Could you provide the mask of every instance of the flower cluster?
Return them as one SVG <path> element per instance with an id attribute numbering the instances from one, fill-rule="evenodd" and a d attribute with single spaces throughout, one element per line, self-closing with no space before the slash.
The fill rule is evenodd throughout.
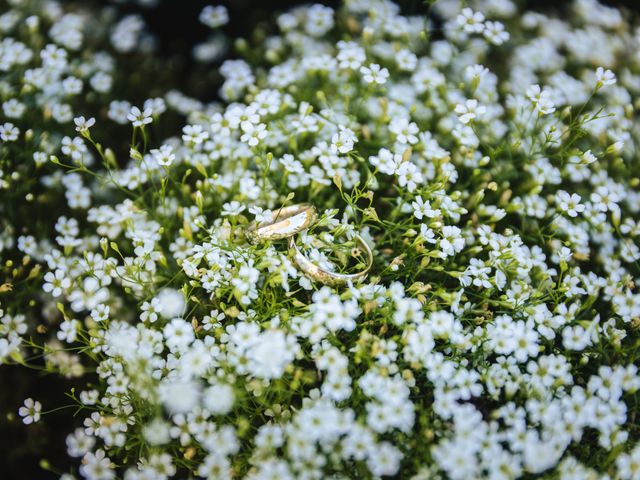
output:
<path id="1" fill-rule="evenodd" d="M 640 432 L 635 422 L 640 396 L 638 367 L 640 224 L 637 102 L 640 91 L 640 34 L 620 11 L 589 0 L 575 0 L 566 19 L 521 10 L 510 0 L 439 1 L 429 16 L 407 16 L 389 0 L 346 0 L 338 11 L 322 5 L 303 6 L 277 17 L 278 30 L 246 58 L 222 62 L 221 103 L 204 104 L 173 90 L 137 104 L 111 96 L 98 119 L 65 103 L 89 87 L 107 97 L 116 63 L 98 52 L 93 62 L 69 60 L 83 43 L 82 22 L 73 14 L 52 14 L 51 43 L 37 52 L 12 37 L 0 44 L 0 71 L 19 76 L 27 89 L 8 89 L 2 108 L 9 120 L 0 129 L 0 151 L 8 159 L 11 146 L 53 171 L 40 179 L 47 196 L 61 184 L 67 201 L 46 198 L 59 210 L 46 231 L 9 224 L 0 240 L 0 253 L 27 259 L 2 290 L 0 361 L 28 364 L 26 352 L 42 349 L 47 369 L 79 377 L 88 366 L 99 379 L 68 395 L 85 416 L 67 439 L 68 455 L 81 459 L 77 474 L 90 480 L 186 477 L 267 479 L 380 478 L 516 479 L 525 476 L 634 479 L 640 475 Z M 297 240 L 311 260 L 327 269 L 360 268 L 353 240 L 357 234 L 373 249 L 374 263 L 368 279 L 341 287 L 321 286 L 298 270 L 285 242 L 249 243 L 244 235 L 250 220 L 270 220 L 283 205 L 308 201 L 318 207 L 318 222 Z M 70 131 L 55 143 L 43 132 L 38 141 L 17 122 L 33 103 Z M 127 53 L 146 34 L 133 17 L 124 17 L 111 32 L 113 50 Z M 149 134 L 171 110 L 184 115 L 187 123 L 163 141 Z M 133 133 L 129 150 L 103 148 L 108 129 L 128 124 Z M 198 20 L 214 29 L 229 21 L 224 7 L 206 7 Z M 20 410 L 26 424 L 40 419 L 41 405 L 29 398 Z M 5 32 L 18 29 L 18 9 L 1 17 Z M 8 165 L 6 185 L 25 181 L 19 166 Z M 44 317 L 56 338 L 48 338 L 37 317 Z"/>

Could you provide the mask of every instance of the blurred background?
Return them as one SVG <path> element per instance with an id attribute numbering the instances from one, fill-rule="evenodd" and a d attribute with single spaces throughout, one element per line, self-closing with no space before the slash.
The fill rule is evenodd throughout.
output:
<path id="1" fill-rule="evenodd" d="M 220 30 L 230 39 L 251 39 L 258 25 L 263 25 L 268 33 L 274 32 L 272 19 L 279 13 L 296 6 L 314 3 L 321 3 L 335 8 L 341 4 L 340 0 L 154 0 L 113 0 L 124 12 L 141 14 L 159 41 L 160 53 L 171 58 L 175 69 L 181 72 L 185 80 L 184 91 L 203 100 L 216 100 L 216 89 L 211 87 L 218 82 L 213 68 L 203 68 L 193 60 L 192 51 L 193 47 L 209 38 L 212 32 L 209 28 L 197 21 L 198 16 L 204 6 L 211 4 L 223 4 L 229 9 L 230 22 Z M 552 10 L 561 11 L 566 10 L 571 4 L 571 0 L 514 0 L 531 10 L 546 11 Z M 404 14 L 412 15 L 423 14 L 428 11 L 427 5 L 435 0 L 395 0 Z M 640 12 L 640 0 L 599 0 L 604 4 L 627 9 L 631 12 Z M 143 3 L 151 3 L 153 7 L 143 7 Z M 84 0 L 89 1 L 107 2 L 107 0 Z M 199 71 L 198 75 L 192 75 L 194 70 Z"/>
<path id="2" fill-rule="evenodd" d="M 203 65 L 193 61 L 192 50 L 195 45 L 204 41 L 211 35 L 211 30 L 197 20 L 203 7 L 210 4 L 223 4 L 229 9 L 230 23 L 221 29 L 228 38 L 250 38 L 258 25 L 269 23 L 277 13 L 295 6 L 311 3 L 320 3 L 335 7 L 341 2 L 334 0 L 316 0 L 312 2 L 296 0 L 227 0 L 222 2 L 213 0 L 158 0 L 155 5 L 144 6 L 145 0 L 134 1 L 130 0 L 65 0 L 63 4 L 79 3 L 101 7 L 111 5 L 123 14 L 141 14 L 158 42 L 158 61 L 167 71 L 176 72 L 170 77 L 182 79 L 178 86 L 183 92 L 206 101 L 215 100 L 220 79 L 217 75 L 215 65 Z M 59 478 L 58 474 L 43 470 L 39 464 L 42 459 L 47 459 L 58 472 L 66 472 L 71 464 L 66 454 L 65 437 L 76 425 L 69 421 L 73 410 L 66 410 L 47 416 L 44 422 L 26 428 L 15 413 L 25 398 L 32 397 L 41 401 L 46 411 L 66 404 L 64 395 L 75 383 L 53 375 L 45 376 L 37 372 L 28 373 L 24 368 L 0 366 L 0 450 L 2 454 L 0 462 L 0 479 L 13 480 L 33 480 Z M 529 9 L 544 11 L 564 9 L 571 3 L 566 0 L 531 0 L 524 2 Z M 422 0 L 397 0 L 405 14 L 424 14 L 428 9 Z M 625 8 L 634 13 L 640 12 L 640 0 L 609 0 L 602 3 Z M 163 87 L 161 82 L 156 91 L 150 89 L 143 94 L 150 96 L 160 94 Z M 0 14 L 6 9 L 6 2 L 0 0 Z"/>

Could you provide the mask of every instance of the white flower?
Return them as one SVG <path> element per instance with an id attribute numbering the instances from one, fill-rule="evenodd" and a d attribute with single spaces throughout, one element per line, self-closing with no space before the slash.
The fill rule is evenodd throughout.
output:
<path id="1" fill-rule="evenodd" d="M 401 452 L 389 442 L 382 442 L 382 443 L 373 447 L 370 453 L 367 457 L 367 465 L 373 475 L 377 477 L 386 476 L 391 476 L 395 475 L 400 467 L 400 463 L 403 457 Z"/>
<path id="2" fill-rule="evenodd" d="M 336 58 L 339 62 L 339 67 L 342 69 L 349 69 L 354 70 L 360 67 L 366 59 L 366 54 L 363 48 L 356 43 L 351 41 L 339 41 L 337 45 L 339 52 Z"/>
<path id="3" fill-rule="evenodd" d="M 225 318 L 224 312 L 220 312 L 217 310 L 212 310 L 209 314 L 203 317 L 203 326 L 204 330 L 208 331 L 222 326 L 222 322 Z"/>
<path id="4" fill-rule="evenodd" d="M 77 330 L 80 325 L 78 321 L 74 319 L 65 320 L 60 324 L 60 328 L 57 334 L 57 338 L 68 343 L 72 343 L 76 341 L 77 337 Z"/>
<path id="5" fill-rule="evenodd" d="M 573 255 L 571 250 L 567 247 L 563 246 L 557 254 L 558 258 L 558 262 L 567 262 L 571 259 Z"/>
<path id="6" fill-rule="evenodd" d="M 66 290 L 71 286 L 71 281 L 67 274 L 64 270 L 60 269 L 56 269 L 55 272 L 48 272 L 44 275 L 44 279 L 45 283 L 43 286 L 43 290 L 48 293 L 50 293 L 55 298 L 59 297 Z"/>
<path id="7" fill-rule="evenodd" d="M 402 163 L 397 169 L 396 173 L 398 176 L 398 182 L 401 187 L 405 187 L 406 185 L 408 191 L 412 192 L 416 189 L 418 185 L 423 183 L 424 178 L 417 166 L 409 161 Z"/>
<path id="8" fill-rule="evenodd" d="M 24 406 L 20 407 L 18 413 L 22 418 L 24 424 L 29 424 L 34 423 L 39 421 L 41 414 L 42 406 L 39 401 L 35 401 L 31 398 L 27 398 L 24 402 Z"/>
<path id="9" fill-rule="evenodd" d="M 90 312 L 90 315 L 93 320 L 97 322 L 101 322 L 106 321 L 109 317 L 110 312 L 110 308 L 108 305 L 100 304 Z"/>
<path id="10" fill-rule="evenodd" d="M 588 165 L 593 163 L 597 161 L 597 157 L 590 151 L 592 150 L 587 150 L 581 155 L 580 160 L 581 158 L 581 163 Z"/>
<path id="11" fill-rule="evenodd" d="M 230 412 L 234 404 L 235 398 L 234 390 L 230 385 L 224 384 L 217 384 L 205 389 L 203 396 L 203 404 L 210 412 L 216 415 L 225 415 Z"/>
<path id="12" fill-rule="evenodd" d="M 95 118 L 91 117 L 86 120 L 84 116 L 80 116 L 73 119 L 76 126 L 76 131 L 80 133 L 87 132 L 95 123 Z"/>
<path id="13" fill-rule="evenodd" d="M 105 72 L 97 72 L 91 77 L 89 82 L 92 88 L 96 91 L 100 93 L 107 93 L 111 90 L 113 83 L 113 77 Z"/>
<path id="14" fill-rule="evenodd" d="M 331 140 L 331 144 L 330 148 L 332 153 L 340 153 L 345 154 L 353 150 L 354 144 L 357 140 L 355 133 L 351 130 L 343 126 L 339 126 L 339 132 L 333 135 Z"/>
<path id="15" fill-rule="evenodd" d="M 260 141 L 264 139 L 267 135 L 266 124 L 262 123 L 255 125 L 253 123 L 246 121 L 241 122 L 241 126 L 243 133 L 241 137 L 241 141 L 248 143 L 249 146 L 254 147 L 258 145 Z"/>
<path id="16" fill-rule="evenodd" d="M 140 320 L 144 321 L 148 321 L 152 323 L 158 319 L 158 313 L 162 313 L 162 304 L 158 298 L 154 298 L 149 302 L 145 301 L 141 307 L 142 312 L 140 315 Z M 176 315 L 167 315 L 168 319 L 173 317 Z"/>
<path id="17" fill-rule="evenodd" d="M 70 156 L 73 160 L 78 161 L 82 161 L 85 157 L 88 151 L 88 150 L 84 142 L 83 138 L 79 137 L 72 138 L 65 136 L 62 140 L 61 150 L 63 154 Z"/>
<path id="18" fill-rule="evenodd" d="M 159 313 L 166 319 L 170 319 L 182 315 L 186 306 L 185 299 L 181 291 L 171 288 L 163 288 L 158 292 L 156 296 L 152 301 L 151 306 L 154 311 Z"/>
<path id="19" fill-rule="evenodd" d="M 437 240 L 435 236 L 435 232 L 426 225 L 427 224 L 422 223 L 420 226 L 420 235 L 422 239 L 429 243 L 434 244 L 438 241 Z"/>
<path id="20" fill-rule="evenodd" d="M 2 104 L 2 108 L 4 113 L 8 118 L 12 118 L 17 119 L 21 118 L 26 110 L 26 105 L 14 98 L 13 98 L 6 101 Z"/>
<path id="21" fill-rule="evenodd" d="M 252 374 L 259 378 L 269 379 L 280 378 L 283 374 L 286 366 L 292 362 L 298 349 L 298 346 L 293 336 L 287 335 L 281 330 L 272 330 L 261 333 L 250 346 L 247 352 L 247 356 L 250 364 L 249 367 Z"/>
<path id="22" fill-rule="evenodd" d="M 363 76 L 364 81 L 369 84 L 377 84 L 381 85 L 386 83 L 386 82 L 389 77 L 389 72 L 386 68 L 382 68 L 377 64 L 371 64 L 367 67 L 363 66 L 360 67 L 360 72 Z"/>
<path id="23" fill-rule="evenodd" d="M 395 59 L 398 66 L 401 70 L 408 71 L 414 71 L 418 63 L 418 57 L 414 53 L 407 49 L 401 49 L 396 55 Z"/>
<path id="24" fill-rule="evenodd" d="M 216 452 L 207 455 L 200 464 L 197 471 L 200 477 L 211 479 L 220 479 L 220 480 L 233 477 L 231 463 L 227 457 Z M 285 478 L 289 480 L 289 477 L 275 477 L 278 478 Z"/>
<path id="25" fill-rule="evenodd" d="M 182 138 L 185 143 L 189 143 L 195 145 L 200 145 L 209 138 L 209 133 L 203 129 L 203 125 L 188 125 L 183 128 L 183 133 Z"/>
<path id="26" fill-rule="evenodd" d="M 567 213 L 571 217 L 577 217 L 579 213 L 584 212 L 585 208 L 584 204 L 580 204 L 581 196 L 575 193 L 571 194 L 563 190 L 559 190 L 556 195 L 556 202 L 560 210 Z"/>
<path id="27" fill-rule="evenodd" d="M 416 123 L 410 121 L 406 118 L 402 117 L 393 119 L 389 125 L 389 130 L 396 135 L 396 141 L 397 141 L 403 144 L 414 144 L 418 143 L 418 138 L 416 135 L 419 133 L 419 129 Z"/>
<path id="28" fill-rule="evenodd" d="M 187 413 L 191 412 L 201 399 L 201 387 L 199 382 L 191 381 L 185 381 L 164 379 L 158 388 L 158 394 L 165 408 L 172 414 Z"/>
<path id="29" fill-rule="evenodd" d="M 599 89 L 604 86 L 609 86 L 615 84 L 617 80 L 615 74 L 611 70 L 607 69 L 606 70 L 602 67 L 598 67 L 596 71 L 596 89 Z"/>
<path id="30" fill-rule="evenodd" d="M 467 7 L 462 10 L 460 14 L 456 18 L 456 23 L 467 33 L 482 33 L 485 27 L 484 23 L 485 17 L 481 12 L 475 12 L 470 8 Z"/>
<path id="31" fill-rule="evenodd" d="M 567 326 L 562 330 L 563 346 L 570 350 L 577 351 L 581 351 L 591 344 L 591 334 L 579 325 L 574 326 Z"/>
<path id="32" fill-rule="evenodd" d="M 487 21 L 485 24 L 485 28 L 483 32 L 484 37 L 491 43 L 495 45 L 501 45 L 509 40 L 510 36 L 508 32 L 504 30 L 504 25 L 500 22 Z"/>
<path id="33" fill-rule="evenodd" d="M 284 154 L 282 158 L 278 162 L 284 167 L 287 172 L 297 174 L 301 174 L 305 172 L 304 167 L 301 162 L 295 159 L 293 155 L 289 154 Z"/>
<path id="34" fill-rule="evenodd" d="M 115 122 L 123 125 L 127 123 L 129 114 L 132 108 L 131 104 L 126 101 L 119 101 L 113 100 L 109 105 L 108 117 Z"/>
<path id="35" fill-rule="evenodd" d="M 150 152 L 157 163 L 162 166 L 170 166 L 175 159 L 176 156 L 173 152 L 173 148 L 169 145 L 163 145 L 158 149 L 152 149 Z"/>
<path id="36" fill-rule="evenodd" d="M 593 204 L 594 208 L 602 212 L 610 211 L 614 212 L 618 212 L 618 203 L 620 199 L 617 193 L 610 191 L 606 186 L 603 185 L 596 187 L 595 191 L 590 194 L 590 199 Z"/>
<path id="37" fill-rule="evenodd" d="M 174 318 L 163 328 L 163 334 L 167 345 L 172 352 L 184 352 L 191 344 L 195 339 L 195 335 L 192 324 L 180 318 Z"/>
<path id="38" fill-rule="evenodd" d="M 636 444 L 636 446 L 628 453 L 623 452 L 618 455 L 615 460 L 617 471 L 617 478 L 624 480 L 637 480 L 640 469 L 640 444 Z"/>
<path id="39" fill-rule="evenodd" d="M 156 418 L 144 426 L 142 430 L 143 437 L 148 444 L 153 446 L 166 445 L 170 440 L 170 424 L 159 418 Z"/>
<path id="40" fill-rule="evenodd" d="M 393 175 L 396 171 L 402 162 L 402 155 L 393 153 L 389 150 L 385 148 L 381 148 L 377 156 L 369 156 L 369 162 L 381 172 L 388 175 Z"/>
<path id="41" fill-rule="evenodd" d="M 95 389 L 91 390 L 87 390 L 81 391 L 79 397 L 81 401 L 84 405 L 95 405 L 99 398 L 100 392 Z"/>
<path id="42" fill-rule="evenodd" d="M 456 114 L 458 114 L 460 122 L 464 124 L 468 124 L 473 120 L 477 118 L 482 117 L 486 111 L 486 107 L 479 105 L 479 102 L 475 99 L 467 99 L 464 104 L 457 104 L 454 110 Z"/>
<path id="43" fill-rule="evenodd" d="M 412 202 L 412 206 L 414 210 L 414 215 L 417 219 L 421 219 L 424 217 L 433 218 L 439 215 L 440 211 L 437 209 L 432 209 L 429 201 L 424 201 L 421 196 L 417 196 L 414 202 Z"/>
<path id="44" fill-rule="evenodd" d="M 531 100 L 534 105 L 535 110 L 542 115 L 546 115 L 555 112 L 555 106 L 553 102 L 549 97 L 549 92 L 541 90 L 540 86 L 536 84 L 529 87 L 526 92 L 527 97 Z"/>
<path id="45" fill-rule="evenodd" d="M 151 108 L 147 108 L 142 111 L 137 106 L 132 106 L 129 113 L 126 118 L 131 122 L 134 127 L 142 127 L 145 125 L 149 124 L 153 121 L 152 116 L 152 112 Z"/>
<path id="46" fill-rule="evenodd" d="M 11 123 L 7 122 L 0 126 L 0 139 L 5 142 L 12 142 L 17 140 L 20 133 L 20 130 Z"/>
<path id="47" fill-rule="evenodd" d="M 224 216 L 237 216 L 247 208 L 239 202 L 234 200 L 223 205 L 221 215 Z"/>
<path id="48" fill-rule="evenodd" d="M 307 11 L 307 20 L 304 27 L 307 33 L 315 37 L 319 37 L 325 34 L 333 27 L 334 23 L 333 16 L 334 12 L 332 8 L 319 4 L 314 4 L 309 7 Z"/>
<path id="49" fill-rule="evenodd" d="M 442 235 L 443 235 L 438 244 L 442 252 L 441 252 L 443 256 L 452 256 L 456 253 L 461 251 L 464 248 L 465 242 L 461 235 L 461 229 L 455 226 L 442 226 Z"/>
<path id="50" fill-rule="evenodd" d="M 200 22 L 211 28 L 217 28 L 226 24 L 229 22 L 229 17 L 227 9 L 224 6 L 221 5 L 217 6 L 205 6 L 201 12 L 199 18 Z"/>
<path id="51" fill-rule="evenodd" d="M 265 210 L 258 206 L 249 206 L 249 212 L 255 215 L 255 221 L 258 223 L 264 222 L 268 222 L 272 221 L 273 216 L 273 212 L 267 209 Z"/>
<path id="52" fill-rule="evenodd" d="M 115 476 L 111 461 L 105 454 L 104 450 L 100 449 L 95 452 L 89 452 L 83 457 L 82 464 L 79 469 L 79 470 L 83 477 L 94 480 L 112 480 Z"/>

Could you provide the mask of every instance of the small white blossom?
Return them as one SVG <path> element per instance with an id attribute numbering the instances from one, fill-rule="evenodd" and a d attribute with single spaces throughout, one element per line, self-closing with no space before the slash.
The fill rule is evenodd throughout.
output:
<path id="1" fill-rule="evenodd" d="M 142 110 L 136 106 L 132 106 L 126 118 L 131 122 L 134 127 L 142 127 L 149 124 L 153 121 L 151 108 L 147 108 Z"/>
<path id="2" fill-rule="evenodd" d="M 371 64 L 367 67 L 363 66 L 360 67 L 360 72 L 364 81 L 369 84 L 376 84 L 381 85 L 386 83 L 389 76 L 389 71 L 385 68 L 377 64 Z"/>
<path id="3" fill-rule="evenodd" d="M 24 406 L 20 407 L 18 412 L 21 417 L 24 424 L 29 424 L 38 422 L 41 416 L 42 405 L 39 401 L 35 401 L 31 398 L 27 398 L 24 402 Z"/>
<path id="4" fill-rule="evenodd" d="M 609 86 L 615 84 L 617 80 L 615 74 L 611 70 L 607 69 L 606 70 L 602 67 L 598 67 L 596 71 L 596 83 L 597 81 L 596 88 L 598 89 L 604 86 Z"/>
<path id="5" fill-rule="evenodd" d="M 80 133 L 87 132 L 95 123 L 95 118 L 92 117 L 86 120 L 84 116 L 80 116 L 73 119 L 76 126 L 76 131 Z"/>
<path id="6" fill-rule="evenodd" d="M 217 28 L 226 24 L 229 22 L 229 17 L 227 9 L 224 6 L 221 5 L 217 6 L 206 6 L 201 12 L 199 18 L 202 23 L 211 28 Z"/>
<path id="7" fill-rule="evenodd" d="M 475 99 L 467 99 L 464 104 L 457 104 L 455 108 L 455 112 L 459 117 L 460 122 L 464 124 L 470 123 L 476 119 L 480 118 L 484 115 L 486 111 L 486 107 L 478 104 L 480 103 Z"/>
<path id="8" fill-rule="evenodd" d="M 456 17 L 456 22 L 465 32 L 473 34 L 474 33 L 482 33 L 485 28 L 484 22 L 485 18 L 481 12 L 475 12 L 470 8 L 466 8 L 462 9 L 461 13 Z"/>

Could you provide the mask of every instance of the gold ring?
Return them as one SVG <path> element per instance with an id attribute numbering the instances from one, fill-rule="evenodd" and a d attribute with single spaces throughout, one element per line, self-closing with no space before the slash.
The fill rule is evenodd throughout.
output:
<path id="1" fill-rule="evenodd" d="M 301 252 L 296 243 L 295 237 L 289 237 L 289 247 L 294 253 L 294 259 L 299 269 L 312 279 L 329 286 L 339 286 L 362 279 L 366 277 L 373 263 L 373 255 L 370 247 L 360 235 L 355 235 L 355 241 L 367 255 L 367 262 L 365 267 L 362 271 L 351 274 L 345 274 L 333 272 L 322 268 L 311 261 Z"/>
<path id="2" fill-rule="evenodd" d="M 317 217 L 317 213 L 316 209 L 313 205 L 306 203 L 283 207 L 273 212 L 271 220 L 258 223 L 254 221 L 249 224 L 245 233 L 246 237 L 250 243 L 254 244 L 264 241 L 273 241 L 291 237 L 304 230 L 314 223 Z"/>

